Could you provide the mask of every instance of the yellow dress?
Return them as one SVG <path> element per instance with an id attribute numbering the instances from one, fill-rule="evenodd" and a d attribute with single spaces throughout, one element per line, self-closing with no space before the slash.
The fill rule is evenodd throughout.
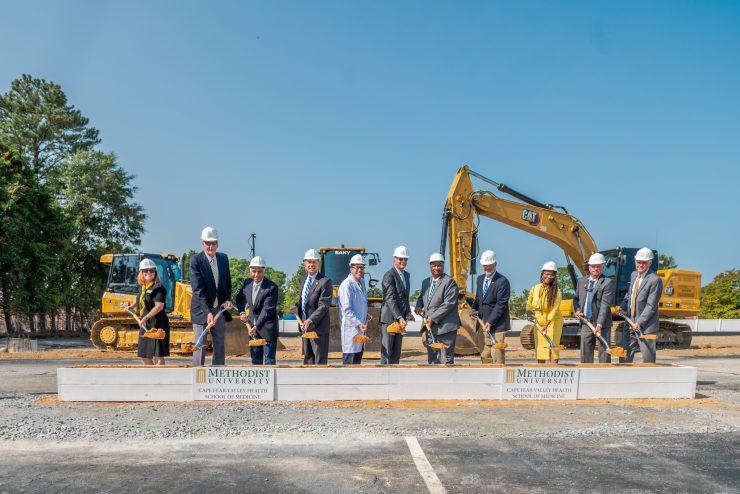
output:
<path id="1" fill-rule="evenodd" d="M 532 287 L 529 293 L 527 304 L 527 310 L 534 310 L 537 324 L 542 327 L 549 321 L 551 321 L 547 329 L 547 334 L 552 340 L 555 346 L 559 346 L 561 338 L 563 325 L 563 317 L 559 310 L 561 301 L 561 293 L 559 288 L 556 297 L 555 302 L 551 308 L 546 307 L 547 303 L 547 287 L 541 283 Z M 549 344 L 540 331 L 534 328 L 536 355 L 537 360 L 550 360 L 550 355 Z M 559 355 L 557 350 L 552 350 L 554 359 L 558 359 Z"/>

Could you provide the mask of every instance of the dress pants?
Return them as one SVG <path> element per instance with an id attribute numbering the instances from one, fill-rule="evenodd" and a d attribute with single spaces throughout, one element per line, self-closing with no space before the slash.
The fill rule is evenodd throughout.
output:
<path id="1" fill-rule="evenodd" d="M 276 365 L 277 336 L 272 340 L 266 341 L 265 346 L 250 347 L 251 360 L 253 365 Z"/>
<path id="2" fill-rule="evenodd" d="M 329 343 L 330 335 L 327 333 L 315 339 L 302 339 L 302 345 L 304 357 L 304 365 L 325 365 L 328 363 Z"/>
<path id="3" fill-rule="evenodd" d="M 386 328 L 390 325 L 386 323 L 381 323 L 381 365 L 394 364 L 399 364 L 401 355 L 402 344 L 404 336 L 398 333 L 388 333 Z"/>
<path id="4" fill-rule="evenodd" d="M 428 364 L 442 364 L 442 363 L 450 365 L 454 363 L 454 353 L 457 331 L 453 331 L 451 332 L 436 336 L 436 341 L 444 344 L 446 348 L 437 350 L 427 346 L 428 360 Z M 428 330 L 423 337 L 427 338 L 427 344 L 431 344 L 431 338 Z"/>
<path id="5" fill-rule="evenodd" d="M 214 326 L 210 329 L 211 333 L 213 352 L 211 365 L 225 365 L 225 344 L 226 322 L 223 315 L 216 321 Z M 192 367 L 204 366 L 205 362 L 205 348 L 201 348 L 193 353 L 192 358 Z M 206 331 L 206 325 L 193 324 L 193 328 L 195 339 L 197 342 L 203 331 Z M 215 308 L 211 310 L 214 315 L 220 311 L 220 308 Z"/>
<path id="6" fill-rule="evenodd" d="M 493 359 L 493 364 L 505 364 L 505 349 L 494 349 L 491 345 L 491 355 Z M 495 332 L 494 335 L 498 343 L 504 343 L 505 341 L 506 331 L 502 331 L 500 332 Z M 486 340 L 486 344 L 489 345 L 493 343 L 488 333 L 486 331 L 485 336 Z"/>
<path id="7" fill-rule="evenodd" d="M 343 353 L 342 358 L 342 365 L 360 365 L 361 363 L 364 350 L 359 352 L 353 353 Z"/>
<path id="8" fill-rule="evenodd" d="M 598 344 L 598 359 L 599 363 L 611 363 L 611 355 L 606 350 L 598 338 L 588 326 L 584 325 L 581 329 L 580 352 L 580 363 L 594 363 L 594 350 L 596 345 Z M 602 328 L 601 335 L 608 343 L 610 341 L 611 329 Z"/>
<path id="9" fill-rule="evenodd" d="M 623 338 L 623 347 L 625 347 L 627 351 L 627 357 L 619 359 L 621 363 L 629 363 L 633 362 L 634 356 L 638 348 L 642 354 L 642 363 L 656 363 L 656 340 L 644 340 L 639 338 L 630 330 L 625 330 Z"/>

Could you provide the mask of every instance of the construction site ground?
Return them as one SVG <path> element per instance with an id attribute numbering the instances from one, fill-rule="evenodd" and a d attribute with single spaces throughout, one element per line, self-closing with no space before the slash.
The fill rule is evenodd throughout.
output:
<path id="1" fill-rule="evenodd" d="M 0 353 L 0 492 L 125 492 L 144 489 L 171 492 L 569 492 L 626 490 L 632 492 L 736 492 L 740 474 L 740 336 L 698 336 L 689 350 L 658 350 L 658 362 L 697 366 L 699 375 L 696 399 L 674 400 L 657 399 L 560 402 L 455 401 L 427 402 L 302 402 L 76 403 L 58 402 L 56 394 L 56 368 L 75 365 L 132 365 L 139 359 L 129 352 L 102 352 L 88 348 L 55 349 L 34 354 Z M 299 363 L 299 338 L 281 338 L 286 348 L 277 355 L 282 364 Z M 417 337 L 406 338 L 403 361 L 425 363 L 426 357 Z M 510 363 L 533 363 L 533 353 L 520 348 L 517 338 L 510 337 L 507 358 Z M 576 363 L 578 350 L 567 350 L 561 353 L 564 363 Z M 249 365 L 246 357 L 231 357 L 226 364 Z M 188 364 L 187 357 L 171 357 L 168 364 Z M 458 363 L 480 362 L 476 357 L 463 357 Z M 332 358 L 331 366 L 342 362 Z"/>

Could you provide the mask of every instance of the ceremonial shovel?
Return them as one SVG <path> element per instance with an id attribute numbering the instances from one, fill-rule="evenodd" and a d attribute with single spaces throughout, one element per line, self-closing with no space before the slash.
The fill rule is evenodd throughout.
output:
<path id="1" fill-rule="evenodd" d="M 499 343 L 495 337 L 495 333 L 487 329 L 486 331 L 490 338 L 492 342 L 491 346 L 495 349 L 504 349 L 508 347 L 508 344 L 504 342 Z M 474 316 L 478 321 L 481 327 L 485 328 L 488 324 L 481 320 L 477 311 L 474 311 Z"/>
<path id="2" fill-rule="evenodd" d="M 318 338 L 318 334 L 314 331 L 309 331 L 305 332 L 301 329 L 303 325 L 303 321 L 297 313 L 296 312 L 295 316 L 299 326 L 299 330 L 302 334 L 301 338 L 308 339 L 316 339 Z"/>
<path id="3" fill-rule="evenodd" d="M 229 310 L 229 308 L 223 308 L 222 304 L 222 309 L 218 312 L 214 318 L 212 323 L 207 325 L 195 344 L 187 343 L 183 345 L 183 350 L 186 352 L 194 352 L 203 348 L 205 344 L 207 334 L 221 316 L 221 315 Z"/>
<path id="4" fill-rule="evenodd" d="M 587 319 L 583 317 L 579 317 L 580 320 L 586 324 L 599 339 L 606 350 L 609 354 L 616 357 L 625 358 L 627 354 L 626 350 L 620 346 L 613 348 L 611 348 L 605 338 L 603 338 L 600 334 L 596 333 L 596 329 Z"/>
<path id="5" fill-rule="evenodd" d="M 355 336 L 354 336 L 352 341 L 354 342 L 352 343 L 361 343 L 363 344 L 368 343 L 371 341 L 369 337 L 364 334 L 359 334 Z M 366 325 L 372 320 L 372 316 L 367 314 L 367 318 L 365 324 Z"/>
<path id="6" fill-rule="evenodd" d="M 127 307 L 129 306 L 125 304 L 121 304 L 125 311 L 131 315 L 137 323 L 142 330 L 143 328 L 144 332 L 143 337 L 159 340 L 164 339 L 166 335 L 165 330 L 160 328 L 153 328 L 149 329 L 144 325 L 136 314 Z"/>
<path id="7" fill-rule="evenodd" d="M 631 325 L 632 331 L 636 333 L 640 339 L 649 340 L 657 340 L 657 334 L 645 334 L 642 330 L 635 328 L 636 323 L 626 315 L 627 314 L 621 311 L 617 313 Z"/>
<path id="8" fill-rule="evenodd" d="M 257 347 L 266 345 L 266 340 L 262 338 L 257 338 L 255 333 L 254 335 L 251 333 L 252 327 L 247 320 L 245 323 L 250 339 L 249 344 L 250 347 Z"/>

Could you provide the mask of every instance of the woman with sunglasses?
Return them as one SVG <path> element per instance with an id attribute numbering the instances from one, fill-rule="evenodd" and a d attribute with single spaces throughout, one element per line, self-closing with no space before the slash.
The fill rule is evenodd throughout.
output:
<path id="1" fill-rule="evenodd" d="M 537 328 L 533 331 L 535 338 L 536 357 L 539 364 L 543 364 L 548 360 L 552 363 L 558 363 L 559 357 L 558 348 L 562 333 L 563 317 L 560 312 L 561 292 L 557 285 L 557 268 L 555 262 L 549 261 L 542 266 L 540 283 L 532 287 L 529 293 L 527 304 L 528 317 L 530 311 L 534 311 L 535 320 Z M 543 332 L 547 334 L 556 348 L 551 348 L 549 341 L 543 336 Z"/>
<path id="2" fill-rule="evenodd" d="M 138 355 L 144 365 L 165 365 L 164 357 L 169 356 L 170 326 L 165 310 L 165 305 L 167 293 L 166 288 L 162 285 L 154 262 L 150 259 L 144 259 L 140 262 L 137 280 L 141 288 L 136 300 L 135 309 L 140 318 L 142 325 L 149 329 L 157 328 L 165 331 L 164 339 L 143 338 L 144 328 L 140 329 L 138 344 Z"/>

